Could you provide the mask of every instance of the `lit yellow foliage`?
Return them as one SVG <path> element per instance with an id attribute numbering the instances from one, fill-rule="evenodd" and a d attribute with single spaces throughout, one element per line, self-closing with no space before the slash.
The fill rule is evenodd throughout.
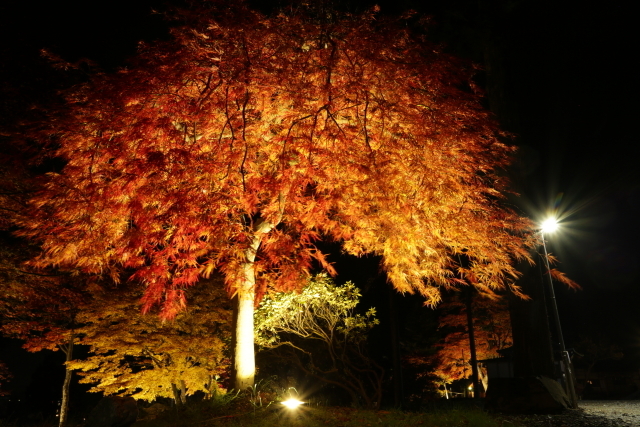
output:
<path id="1" fill-rule="evenodd" d="M 98 383 L 90 391 L 112 394 L 127 394 L 139 399 L 151 401 L 158 397 L 166 397 L 182 399 L 198 391 L 208 394 L 218 391 L 217 379 L 228 367 L 225 351 L 230 335 L 231 312 L 226 307 L 228 303 L 220 278 L 207 280 L 189 292 L 190 302 L 189 309 L 179 314 L 173 321 L 163 322 L 154 314 L 143 315 L 140 311 L 141 290 L 104 290 L 97 286 L 92 289 L 94 300 L 79 313 L 78 322 L 85 325 L 75 331 L 81 338 L 80 343 L 91 346 L 92 356 L 84 360 L 76 360 L 69 363 L 69 368 L 81 371 L 83 383 Z"/>
<path id="2" fill-rule="evenodd" d="M 351 281 L 339 287 L 325 274 L 318 274 L 312 278 L 300 292 L 284 293 L 274 293 L 263 300 L 255 313 L 256 344 L 266 348 L 293 344 L 281 338 L 281 335 L 294 335 L 304 338 L 331 341 L 331 336 L 357 345 L 365 338 L 368 331 L 379 323 L 375 308 L 368 309 L 364 315 L 356 313 L 356 307 L 361 296 L 359 290 Z"/>

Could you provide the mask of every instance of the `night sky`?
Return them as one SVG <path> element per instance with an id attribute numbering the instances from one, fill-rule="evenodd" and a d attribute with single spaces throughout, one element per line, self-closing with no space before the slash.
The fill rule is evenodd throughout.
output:
<path id="1" fill-rule="evenodd" d="M 626 352 L 640 358 L 640 264 L 636 255 L 640 234 L 640 187 L 637 176 L 637 134 L 638 100 L 636 15 L 631 9 L 632 2 L 617 0 L 599 4 L 563 1 L 444 1 L 381 1 L 382 10 L 395 11 L 411 7 L 434 16 L 434 37 L 444 43 L 450 51 L 479 62 L 486 60 L 487 51 L 481 40 L 490 41 L 494 78 L 488 102 L 497 113 L 505 129 L 517 135 L 515 141 L 520 147 L 518 160 L 510 172 L 514 181 L 514 190 L 522 195 L 513 201 L 517 208 L 534 220 L 542 220 L 546 211 L 555 211 L 561 217 L 562 230 L 548 238 L 548 249 L 561 260 L 559 267 L 583 287 L 581 291 L 569 291 L 557 285 L 560 312 L 568 348 L 578 334 L 598 329 L 626 345 Z M 55 1 L 3 0 L 0 4 L 0 72 L 2 87 L 1 96 L 21 96 L 19 91 L 9 90 L 19 86 L 32 97 L 47 84 L 39 51 L 44 48 L 72 62 L 86 57 L 108 71 L 124 65 L 126 58 L 134 54 L 138 41 L 166 38 L 168 27 L 161 16 L 150 12 L 154 8 L 163 9 L 162 1 Z M 363 2 L 351 2 L 352 8 L 362 8 Z M 254 3 L 267 9 L 274 3 Z"/>

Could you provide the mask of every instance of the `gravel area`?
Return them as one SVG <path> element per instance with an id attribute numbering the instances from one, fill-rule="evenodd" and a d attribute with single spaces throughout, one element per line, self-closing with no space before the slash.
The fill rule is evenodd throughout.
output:
<path id="1" fill-rule="evenodd" d="M 605 417 L 616 422 L 620 425 L 625 426 L 629 426 L 640 427 L 640 400 L 598 401 L 587 400 L 579 402 L 579 407 L 583 409 L 586 415 Z"/>
<path id="2" fill-rule="evenodd" d="M 527 427 L 640 427 L 640 400 L 629 400 L 621 401 L 603 400 L 599 401 L 591 400 L 584 400 L 579 402 L 579 410 L 568 410 L 561 414 L 553 415 L 499 415 L 495 418 L 502 419 L 505 427 L 512 425 Z"/>

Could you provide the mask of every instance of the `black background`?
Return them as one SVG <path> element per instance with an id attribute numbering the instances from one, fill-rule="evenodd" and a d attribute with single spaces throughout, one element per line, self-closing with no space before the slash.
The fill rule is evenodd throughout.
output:
<path id="1" fill-rule="evenodd" d="M 515 143 L 520 147 L 518 160 L 510 171 L 514 190 L 521 195 L 512 201 L 519 210 L 538 222 L 551 210 L 561 217 L 561 231 L 547 237 L 549 250 L 561 260 L 559 267 L 582 286 L 582 290 L 572 292 L 557 284 L 560 313 L 568 347 L 582 333 L 601 331 L 621 343 L 629 357 L 640 358 L 640 266 L 636 252 L 640 238 L 640 189 L 637 176 L 638 71 L 635 64 L 638 52 L 636 24 L 630 2 L 618 0 L 599 3 L 585 2 L 516 0 L 510 1 L 442 1 L 381 1 L 382 12 L 393 13 L 410 8 L 433 16 L 433 37 L 444 44 L 449 51 L 474 60 L 487 70 L 478 79 L 487 83 L 489 106 L 496 112 L 504 128 L 516 135 Z M 16 106 L 15 115 L 56 87 L 39 52 L 44 48 L 71 62 L 86 57 L 108 71 L 126 65 L 126 58 L 134 54 L 139 41 L 168 38 L 168 24 L 153 9 L 164 10 L 162 1 L 52 1 L 4 0 L 0 5 L 0 73 L 3 102 Z M 352 279 L 384 287 L 384 280 L 376 279 L 375 260 L 341 260 L 338 267 L 342 268 L 341 280 Z M 38 355 L 22 359 L 43 375 L 44 358 Z M 3 341 L 2 356 L 16 361 L 15 342 Z M 375 291 L 367 298 L 368 287 L 364 285 L 366 302 L 381 303 L 387 291 Z M 373 4 L 360 1 L 341 5 L 348 9 L 360 10 Z M 266 11 L 278 6 L 275 2 L 252 2 Z"/>

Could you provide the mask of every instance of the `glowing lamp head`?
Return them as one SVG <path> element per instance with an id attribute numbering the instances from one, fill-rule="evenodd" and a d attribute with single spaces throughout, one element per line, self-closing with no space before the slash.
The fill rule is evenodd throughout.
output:
<path id="1" fill-rule="evenodd" d="M 541 223 L 541 231 L 544 233 L 551 233 L 557 230 L 559 225 L 558 226 L 558 221 L 554 218 L 552 217 L 547 219 Z"/>
<path id="2" fill-rule="evenodd" d="M 294 409 L 298 407 L 300 405 L 304 403 L 294 398 L 289 398 L 288 400 L 281 402 L 284 405 L 288 408 L 290 409 Z"/>

